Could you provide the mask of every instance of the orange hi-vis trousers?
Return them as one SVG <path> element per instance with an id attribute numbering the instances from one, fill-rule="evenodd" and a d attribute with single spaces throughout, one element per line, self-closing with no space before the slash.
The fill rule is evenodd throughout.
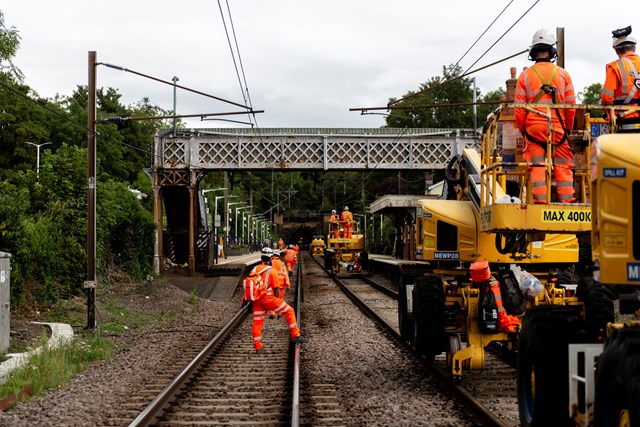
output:
<path id="1" fill-rule="evenodd" d="M 255 350 L 259 350 L 263 348 L 262 339 L 262 331 L 265 318 L 268 310 L 272 310 L 279 314 L 283 314 L 288 325 L 291 338 L 299 337 L 300 333 L 293 308 L 280 298 L 270 295 L 265 295 L 257 300 L 252 301 L 253 313 L 253 323 L 252 328 L 253 342 Z"/>
<path id="2" fill-rule="evenodd" d="M 560 144 L 553 147 L 553 172 L 556 184 L 556 193 L 560 202 L 568 203 L 576 201 L 574 194 L 573 171 L 575 164 L 575 158 L 567 142 Z M 542 167 L 529 167 L 534 203 L 548 203 L 546 189 L 545 169 Z M 527 141 L 526 147 L 523 153 L 523 157 L 525 161 L 531 164 L 543 164 L 546 158 L 545 149 L 539 144 Z"/>

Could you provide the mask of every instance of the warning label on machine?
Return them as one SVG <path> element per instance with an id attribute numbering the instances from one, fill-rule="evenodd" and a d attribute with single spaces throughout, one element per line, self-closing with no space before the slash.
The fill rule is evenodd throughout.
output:
<path id="1" fill-rule="evenodd" d="M 591 211 L 575 210 L 565 210 L 543 209 L 542 212 L 542 221 L 545 222 L 577 223 L 591 223 Z"/>

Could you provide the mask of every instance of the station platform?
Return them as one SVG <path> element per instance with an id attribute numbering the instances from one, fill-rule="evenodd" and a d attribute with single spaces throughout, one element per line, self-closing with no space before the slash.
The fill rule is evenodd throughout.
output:
<path id="1" fill-rule="evenodd" d="M 216 263 L 207 272 L 197 272 L 190 276 L 187 272 L 170 273 L 166 274 L 167 279 L 170 283 L 188 293 L 194 293 L 200 298 L 204 298 L 214 300 L 230 300 L 243 277 L 249 269 L 260 262 L 260 252 L 258 251 L 249 254 L 234 256 L 229 256 L 226 258 L 219 258 Z"/>
<path id="2" fill-rule="evenodd" d="M 417 260 L 409 260 L 399 259 L 389 255 L 384 255 L 368 253 L 369 261 L 377 262 L 390 265 L 397 266 L 426 266 L 430 264 L 427 261 Z"/>

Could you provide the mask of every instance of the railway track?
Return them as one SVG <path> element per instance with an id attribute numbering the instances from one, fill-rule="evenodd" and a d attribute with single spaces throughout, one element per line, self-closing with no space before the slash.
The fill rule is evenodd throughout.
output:
<path id="1" fill-rule="evenodd" d="M 248 306 L 244 306 L 233 317 L 195 356 L 191 353 L 191 357 L 177 375 L 170 373 L 160 376 L 159 381 L 164 381 L 163 387 L 151 386 L 132 398 L 133 403 L 143 401 L 146 405 L 129 425 L 133 426 L 236 425 L 256 425 L 271 426 L 294 425 L 299 417 L 299 345 L 290 343 L 288 327 L 282 318 L 266 319 L 263 331 L 264 352 L 255 353 L 251 337 L 252 317 Z M 149 392 L 156 393 L 150 398 Z"/>
<path id="2" fill-rule="evenodd" d="M 264 333 L 265 353 L 254 353 L 251 338 L 252 317 L 245 307 L 195 355 L 189 350 L 191 360 L 184 363 L 185 368 L 159 376 L 156 383 L 142 388 L 132 397 L 130 411 L 138 412 L 125 423 L 126 415 L 115 425 L 153 425 L 162 426 L 195 425 L 337 426 L 362 425 L 401 425 L 510 426 L 518 423 L 509 420 L 505 402 L 512 395 L 508 385 L 498 394 L 499 378 L 515 378 L 515 375 L 500 373 L 501 368 L 491 355 L 484 373 L 467 373 L 463 385 L 450 383 L 444 371 L 444 355 L 431 365 L 397 339 L 397 305 L 393 290 L 379 291 L 364 280 L 349 279 L 346 286 L 383 318 L 383 322 L 373 322 L 370 314 L 362 314 L 327 275 L 324 269 L 309 260 L 306 254 L 301 259 L 304 270 L 298 270 L 297 289 L 304 289 L 304 320 L 298 310 L 302 331 L 311 341 L 302 348 L 290 344 L 286 324 L 282 319 L 265 320 Z M 467 403 L 475 396 L 481 401 L 480 410 Z M 493 370 L 495 378 L 487 376 Z"/>
<path id="3" fill-rule="evenodd" d="M 463 400 L 477 416 L 482 418 L 485 425 L 519 426 L 515 362 L 512 356 L 504 351 L 499 345 L 494 344 L 485 351 L 485 367 L 484 371 L 466 372 L 462 381 L 454 382 L 449 378 L 446 369 L 446 354 L 438 355 L 432 363 L 414 353 L 415 357 L 453 393 Z M 338 283 L 362 309 L 393 333 L 394 338 L 402 342 L 399 334 L 397 304 L 397 293 L 387 285 L 379 284 L 368 276 L 354 276 L 344 280 L 334 278 Z"/>

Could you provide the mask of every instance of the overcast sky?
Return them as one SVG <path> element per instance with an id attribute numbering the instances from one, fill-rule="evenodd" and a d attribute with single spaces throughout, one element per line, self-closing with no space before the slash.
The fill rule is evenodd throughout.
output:
<path id="1" fill-rule="evenodd" d="M 240 55 L 253 109 L 266 111 L 256 116 L 259 127 L 378 127 L 384 124 L 383 116 L 348 111 L 352 108 L 385 106 L 390 97 L 399 97 L 435 76 L 442 76 L 442 66 L 457 62 L 508 5 L 507 9 L 459 64 L 464 70 L 481 68 L 528 48 L 535 30 L 565 28 L 565 67 L 572 76 L 577 93 L 593 83 L 604 82 L 604 65 L 615 58 L 611 43 L 611 30 L 635 24 L 635 36 L 640 38 L 640 24 L 617 13 L 603 13 L 604 3 L 591 0 L 466 0 L 446 1 L 412 0 L 228 0 Z M 13 62 L 25 73 L 26 81 L 41 96 L 70 95 L 77 85 L 87 85 L 88 51 L 96 51 L 98 61 L 113 64 L 168 81 L 177 75 L 179 84 L 238 103 L 244 103 L 217 0 L 108 0 L 4 0 L 0 6 L 5 16 L 5 25 L 19 30 L 22 46 Z M 170 111 L 173 106 L 173 88 L 129 73 L 98 66 L 97 86 L 117 88 L 127 106 L 147 97 L 152 103 Z M 177 94 L 177 114 L 192 114 L 243 111 L 237 107 L 179 90 Z M 510 68 L 530 65 L 524 54 L 474 74 L 479 89 L 484 93 L 503 87 Z M 186 121 L 189 127 L 244 127 L 240 125 L 196 119 Z M 221 1 L 229 31 L 231 31 L 226 0 Z M 246 116 L 235 116 L 231 119 L 246 120 Z M 495 46 L 479 59 L 496 42 Z M 506 35 L 497 41 L 513 25 Z"/>

